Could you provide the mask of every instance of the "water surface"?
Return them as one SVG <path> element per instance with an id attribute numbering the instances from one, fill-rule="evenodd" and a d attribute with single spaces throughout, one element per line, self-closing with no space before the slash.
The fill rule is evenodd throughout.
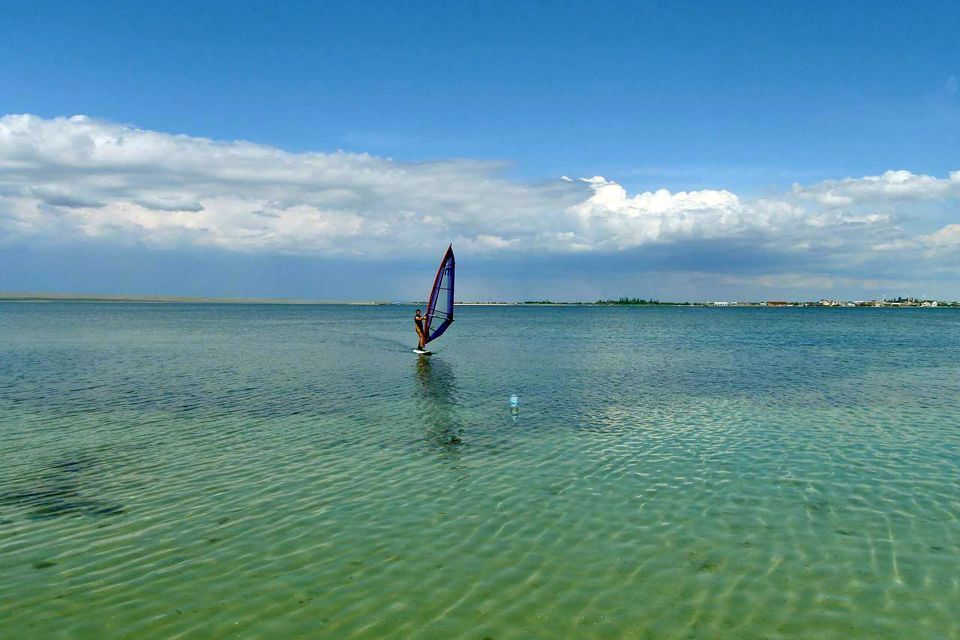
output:
<path id="1" fill-rule="evenodd" d="M 428 360 L 413 355 L 412 307 L 3 303 L 0 314 L 0 638 L 178 637 L 483 638 L 960 638 L 960 408 L 960 312 L 948 310 L 465 307 Z"/>

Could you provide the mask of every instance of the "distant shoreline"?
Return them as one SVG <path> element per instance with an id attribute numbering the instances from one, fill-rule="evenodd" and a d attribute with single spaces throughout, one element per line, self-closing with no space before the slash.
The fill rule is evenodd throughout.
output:
<path id="1" fill-rule="evenodd" d="M 232 298 L 210 297 L 162 296 L 110 295 L 80 294 L 34 293 L 14 293 L 0 292 L 0 302 L 62 302 L 85 303 L 182 304 L 253 304 L 276 305 L 339 305 L 372 306 L 393 304 L 389 302 L 367 301 L 335 301 L 287 298 Z"/>
<path id="2" fill-rule="evenodd" d="M 731 302 L 708 302 L 614 301 L 608 300 L 588 302 L 523 301 L 513 302 L 491 301 L 456 301 L 455 306 L 511 307 L 521 306 L 542 307 L 576 306 L 581 307 L 698 307 L 721 308 L 960 308 L 960 302 L 907 299 L 856 302 L 823 300 L 819 301 Z M 401 306 L 426 305 L 426 301 L 350 301 L 280 298 L 244 297 L 240 298 L 218 297 L 155 296 L 0 292 L 0 302 L 26 302 L 43 303 L 48 302 L 134 304 L 247 304 L 270 305 L 338 305 L 361 306 Z"/>

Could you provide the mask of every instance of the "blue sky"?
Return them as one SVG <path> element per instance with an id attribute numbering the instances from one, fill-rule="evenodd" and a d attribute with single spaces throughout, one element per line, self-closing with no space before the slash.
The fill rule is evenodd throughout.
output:
<path id="1" fill-rule="evenodd" d="M 0 289 L 302 296 L 395 298 L 416 295 L 419 269 L 431 271 L 447 240 L 457 241 L 462 265 L 475 264 L 474 278 L 461 277 L 463 297 L 590 297 L 616 294 L 699 297 L 868 295 L 883 291 L 960 297 L 952 266 L 960 240 L 958 217 L 960 126 L 960 7 L 954 3 L 689 3 L 296 3 L 279 8 L 267 3 L 82 3 L 5 2 L 0 28 L 0 116 L 7 114 L 7 145 L 0 148 L 0 244 L 17 263 L 0 274 Z M 75 155 L 77 139 L 126 139 L 153 133 L 140 141 L 148 158 Z M 202 139 L 253 143 L 221 155 L 203 146 Z M 498 266 L 533 263 L 533 267 L 505 282 Z M 367 270 L 398 275 L 370 280 Z M 256 227 L 241 216 L 256 215 L 265 226 Z M 89 252 L 117 260 L 85 261 Z M 177 270 L 193 264 L 194 278 Z M 122 279 L 109 266 L 123 263 Z"/>

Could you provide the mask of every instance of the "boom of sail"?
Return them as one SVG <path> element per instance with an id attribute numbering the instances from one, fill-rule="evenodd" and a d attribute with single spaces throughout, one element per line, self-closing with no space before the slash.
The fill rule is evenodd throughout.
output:
<path id="1" fill-rule="evenodd" d="M 425 342 L 430 342 L 441 336 L 454 320 L 454 293 L 455 259 L 451 244 L 444 255 L 437 272 L 434 283 L 429 296 L 424 327 L 427 338 Z"/>

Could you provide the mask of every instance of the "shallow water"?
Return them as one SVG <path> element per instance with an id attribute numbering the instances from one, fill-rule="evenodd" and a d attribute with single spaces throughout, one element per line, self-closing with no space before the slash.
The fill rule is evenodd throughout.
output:
<path id="1" fill-rule="evenodd" d="M 4 303 L 0 313 L 0 638 L 180 637 L 480 638 L 960 638 L 960 312 L 948 310 L 465 307 L 429 360 L 413 355 L 412 307 L 44 304 Z"/>

